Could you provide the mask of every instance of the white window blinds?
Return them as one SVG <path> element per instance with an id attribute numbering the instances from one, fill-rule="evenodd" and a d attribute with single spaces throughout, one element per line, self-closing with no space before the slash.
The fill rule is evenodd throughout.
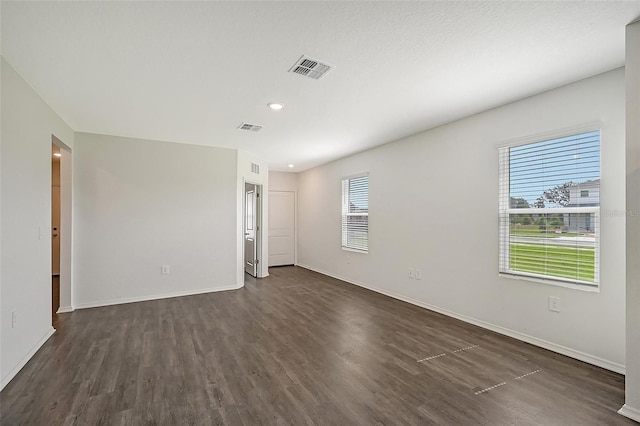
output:
<path id="1" fill-rule="evenodd" d="M 368 252 L 368 180 L 368 176 L 365 175 L 342 180 L 342 248 L 363 252 Z"/>
<path id="2" fill-rule="evenodd" d="M 500 272 L 574 284 L 598 287 L 599 269 L 600 141 L 600 131 L 594 131 L 560 138 L 515 146 L 500 147 Z"/>

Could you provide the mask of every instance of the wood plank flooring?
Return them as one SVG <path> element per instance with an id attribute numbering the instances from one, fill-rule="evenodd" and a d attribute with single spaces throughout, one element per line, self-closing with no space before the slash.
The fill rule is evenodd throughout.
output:
<path id="1" fill-rule="evenodd" d="M 0 424 L 6 425 L 474 425 L 638 425 L 615 413 L 624 403 L 624 377 L 301 268 L 271 268 L 269 278 L 249 281 L 241 290 L 90 309 L 58 315 L 57 331 L 0 395 Z"/>

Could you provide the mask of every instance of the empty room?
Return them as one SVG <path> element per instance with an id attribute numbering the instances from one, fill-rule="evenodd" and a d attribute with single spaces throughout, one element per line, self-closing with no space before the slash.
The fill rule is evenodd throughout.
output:
<path id="1" fill-rule="evenodd" d="M 0 198 L 0 425 L 632 425 L 640 423 L 640 1 L 525 2 L 517 1 L 111 1 L 2 1 L 0 5 Z"/>

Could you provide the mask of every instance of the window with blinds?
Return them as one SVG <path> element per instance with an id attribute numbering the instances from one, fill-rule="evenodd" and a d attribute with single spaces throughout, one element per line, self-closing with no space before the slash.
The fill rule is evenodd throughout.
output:
<path id="1" fill-rule="evenodd" d="M 368 252 L 368 175 L 349 178 L 342 180 L 342 248 L 362 252 Z"/>
<path id="2" fill-rule="evenodd" d="M 500 247 L 499 272 L 506 274 L 529 277 L 551 283 L 567 283 L 578 286 L 599 287 L 599 248 L 600 230 L 599 215 L 600 197 L 600 131 L 592 131 L 565 137 L 514 146 L 507 146 L 499 148 L 500 178 L 499 201 L 500 221 Z"/>

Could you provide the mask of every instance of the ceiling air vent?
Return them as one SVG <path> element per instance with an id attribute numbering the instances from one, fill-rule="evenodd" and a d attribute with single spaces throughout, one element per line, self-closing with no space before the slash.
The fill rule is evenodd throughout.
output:
<path id="1" fill-rule="evenodd" d="M 320 61 L 303 55 L 293 66 L 289 71 L 290 72 L 298 74 L 312 78 L 317 80 L 321 78 L 334 67 L 328 64 L 323 63 Z"/>
<path id="2" fill-rule="evenodd" d="M 261 125 L 257 125 L 244 122 L 237 128 L 241 130 L 246 130 L 256 132 L 263 128 L 262 127 Z"/>

